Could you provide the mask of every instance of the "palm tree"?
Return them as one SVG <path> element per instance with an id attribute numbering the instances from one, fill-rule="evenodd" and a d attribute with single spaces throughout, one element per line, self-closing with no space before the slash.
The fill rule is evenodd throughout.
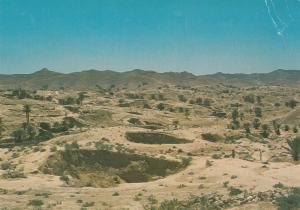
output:
<path id="1" fill-rule="evenodd" d="M 261 134 L 263 138 L 268 138 L 269 134 L 269 126 L 267 124 L 263 124 L 261 127 L 262 130 L 260 134 Z"/>
<path id="2" fill-rule="evenodd" d="M 0 139 L 2 137 L 2 133 L 4 130 L 3 122 L 1 116 L 0 119 Z"/>
<path id="3" fill-rule="evenodd" d="M 261 124 L 260 119 L 256 118 L 255 118 L 253 122 L 253 126 L 256 130 L 257 129 L 259 128 Z"/>
<path id="4" fill-rule="evenodd" d="M 78 99 L 80 103 L 81 106 L 83 102 L 83 101 L 85 97 L 85 96 L 84 92 L 81 92 L 77 95 L 79 96 Z"/>
<path id="5" fill-rule="evenodd" d="M 249 134 L 250 132 L 251 134 L 251 129 L 250 131 L 251 127 L 251 124 L 247 122 L 248 123 L 244 123 L 244 126 L 245 132 Z"/>
<path id="6" fill-rule="evenodd" d="M 26 118 L 27 126 L 29 125 L 30 117 L 30 112 L 32 111 L 30 105 L 26 104 L 25 106 L 24 104 L 23 110 L 25 113 L 26 114 Z"/>
<path id="7" fill-rule="evenodd" d="M 297 137 L 292 140 L 287 140 L 287 143 L 288 145 L 290 147 L 285 149 L 289 150 L 292 156 L 294 161 L 299 161 L 300 149 L 300 137 Z"/>

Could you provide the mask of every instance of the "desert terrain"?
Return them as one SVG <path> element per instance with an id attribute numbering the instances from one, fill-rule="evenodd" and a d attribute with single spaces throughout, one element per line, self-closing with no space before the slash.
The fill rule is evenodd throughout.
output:
<path id="1" fill-rule="evenodd" d="M 266 75 L 224 75 L 220 74 L 198 77 L 185 73 L 177 75 L 157 75 L 152 72 L 135 71 L 116 77 L 114 73 L 108 72 L 102 83 L 98 85 L 90 79 L 98 73 L 91 71 L 89 77 L 70 75 L 63 75 L 45 70 L 30 75 L 0 76 L 0 140 L 0 209 L 128 209 L 132 210 L 211 209 L 249 210 L 260 209 L 300 209 L 300 167 L 299 163 L 300 141 L 297 137 L 300 123 L 300 108 L 297 103 L 300 99 L 299 83 L 294 72 L 280 71 Z"/>

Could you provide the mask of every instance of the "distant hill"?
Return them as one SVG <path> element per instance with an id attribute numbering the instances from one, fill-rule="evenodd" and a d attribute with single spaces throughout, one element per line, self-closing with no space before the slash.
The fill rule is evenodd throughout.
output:
<path id="1" fill-rule="evenodd" d="M 21 88 L 28 89 L 39 89 L 46 86 L 50 89 L 58 89 L 62 87 L 66 89 L 95 89 L 97 85 L 106 88 L 112 85 L 119 87 L 130 87 L 134 88 L 140 85 L 159 85 L 168 84 L 188 86 L 224 83 L 223 84 L 242 86 L 247 85 L 296 85 L 300 84 L 300 71 L 296 70 L 278 70 L 268 73 L 240 74 L 229 74 L 219 73 L 208 75 L 203 75 L 197 76 L 187 72 L 170 72 L 160 73 L 152 71 L 146 71 L 137 69 L 135 70 L 124 72 L 118 72 L 107 70 L 103 71 L 93 70 L 88 70 L 79 72 L 69 73 L 65 74 L 49 70 L 45 68 L 43 69 L 31 74 L 0 75 L 0 88 L 3 89 Z"/>

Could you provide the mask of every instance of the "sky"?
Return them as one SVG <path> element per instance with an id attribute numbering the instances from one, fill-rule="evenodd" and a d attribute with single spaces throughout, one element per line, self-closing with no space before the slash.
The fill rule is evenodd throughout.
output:
<path id="1" fill-rule="evenodd" d="M 159 72 L 172 71 L 186 71 L 199 75 L 219 72 L 230 73 L 237 73 L 268 72 L 278 69 L 300 69 L 300 0 L 25 0 L 0 0 L 0 74 L 30 73 L 46 67 L 51 70 L 62 72 L 71 72 L 91 69 L 125 71 L 135 69 L 154 70 Z"/>

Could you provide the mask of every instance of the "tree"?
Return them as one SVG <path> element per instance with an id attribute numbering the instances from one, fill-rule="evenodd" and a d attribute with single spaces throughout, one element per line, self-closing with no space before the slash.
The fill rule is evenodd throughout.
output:
<path id="1" fill-rule="evenodd" d="M 158 98 L 160 101 L 164 101 L 165 99 L 164 95 L 160 94 L 159 93 Z"/>
<path id="2" fill-rule="evenodd" d="M 31 125 L 30 125 L 28 126 L 27 127 L 27 133 L 28 137 L 30 140 L 34 140 L 34 138 L 35 138 L 37 134 L 37 130 L 36 127 L 35 127 Z"/>
<path id="3" fill-rule="evenodd" d="M 25 140 L 27 140 L 28 137 L 26 132 L 24 131 L 26 130 L 21 129 L 17 129 L 19 130 L 15 130 L 12 134 L 12 138 L 13 137 L 16 143 L 20 143 Z"/>
<path id="4" fill-rule="evenodd" d="M 1 116 L 0 118 L 0 139 L 2 136 L 2 134 L 4 130 L 4 127 L 3 122 Z"/>
<path id="5" fill-rule="evenodd" d="M 156 108 L 160 110 L 160 111 L 164 110 L 165 106 L 163 103 L 158 103 L 160 104 L 157 104 Z"/>
<path id="6" fill-rule="evenodd" d="M 296 107 L 298 103 L 296 100 L 292 99 L 288 101 L 285 103 L 286 106 L 292 108 L 292 109 Z"/>
<path id="7" fill-rule="evenodd" d="M 211 104 L 210 100 L 208 99 L 204 99 L 203 102 L 203 106 L 209 107 Z"/>
<path id="8" fill-rule="evenodd" d="M 289 131 L 290 128 L 289 125 L 285 125 L 284 128 L 285 131 Z"/>
<path id="9" fill-rule="evenodd" d="M 26 116 L 26 121 L 28 127 L 30 120 L 30 112 L 32 111 L 30 105 L 26 104 L 25 106 L 24 104 L 23 111 L 25 112 Z"/>
<path id="10" fill-rule="evenodd" d="M 178 120 L 174 120 L 172 123 L 175 128 L 177 129 L 178 125 L 179 125 L 179 121 Z"/>
<path id="11" fill-rule="evenodd" d="M 243 96 L 243 98 L 245 102 L 254 103 L 255 101 L 254 95 L 245 95 L 247 96 Z"/>
<path id="12" fill-rule="evenodd" d="M 263 124 L 261 127 L 262 131 L 261 132 L 262 137 L 267 138 L 268 138 L 269 134 L 269 126 L 267 124 Z"/>
<path id="13" fill-rule="evenodd" d="M 188 120 L 188 118 L 190 114 L 190 113 L 189 109 L 185 109 L 185 116 Z"/>
<path id="14" fill-rule="evenodd" d="M 187 98 L 183 95 L 178 95 L 178 99 L 182 102 L 186 102 L 187 100 Z"/>
<path id="15" fill-rule="evenodd" d="M 298 129 L 297 126 L 294 126 L 293 128 L 293 132 L 296 133 L 298 133 Z"/>
<path id="16" fill-rule="evenodd" d="M 259 128 L 261 124 L 260 119 L 256 118 L 255 118 L 253 122 L 253 126 L 256 130 L 257 129 Z"/>
<path id="17" fill-rule="evenodd" d="M 240 112 L 239 116 L 240 114 L 240 120 L 242 120 L 243 122 L 245 115 L 244 117 L 244 113 L 242 112 Z"/>
<path id="18" fill-rule="evenodd" d="M 246 133 L 249 133 L 247 134 L 251 133 L 251 129 L 250 131 L 251 126 L 250 123 L 244 123 L 244 125 L 243 125 Z"/>
<path id="19" fill-rule="evenodd" d="M 78 100 L 80 105 L 82 105 L 84 98 L 86 97 L 84 92 L 80 92 L 78 95 Z"/>
<path id="20" fill-rule="evenodd" d="M 143 108 L 147 109 L 151 109 L 150 105 L 149 105 L 146 101 L 143 106 Z"/>
<path id="21" fill-rule="evenodd" d="M 239 116 L 239 113 L 237 109 L 234 109 L 231 114 L 233 121 L 236 121 Z"/>
<path id="22" fill-rule="evenodd" d="M 257 104 L 261 104 L 261 98 L 263 97 L 259 96 L 256 96 L 256 98 Z"/>
<path id="23" fill-rule="evenodd" d="M 197 98 L 195 102 L 197 105 L 202 105 L 203 101 L 202 98 Z"/>
<path id="24" fill-rule="evenodd" d="M 237 120 L 233 120 L 232 122 L 231 120 L 230 128 L 234 130 L 241 128 L 240 127 L 240 122 Z"/>
<path id="25" fill-rule="evenodd" d="M 255 116 L 260 118 L 261 116 L 262 118 L 262 111 L 260 107 L 255 107 L 254 112 L 255 112 Z"/>
<path id="26" fill-rule="evenodd" d="M 300 147 L 300 137 L 297 137 L 292 140 L 287 140 L 287 145 L 288 143 L 289 148 L 286 148 L 291 154 L 293 158 L 294 161 L 299 161 Z"/>
<path id="27" fill-rule="evenodd" d="M 280 127 L 281 125 L 275 120 L 271 123 L 273 123 L 273 127 L 276 134 L 279 135 L 280 135 Z"/>

